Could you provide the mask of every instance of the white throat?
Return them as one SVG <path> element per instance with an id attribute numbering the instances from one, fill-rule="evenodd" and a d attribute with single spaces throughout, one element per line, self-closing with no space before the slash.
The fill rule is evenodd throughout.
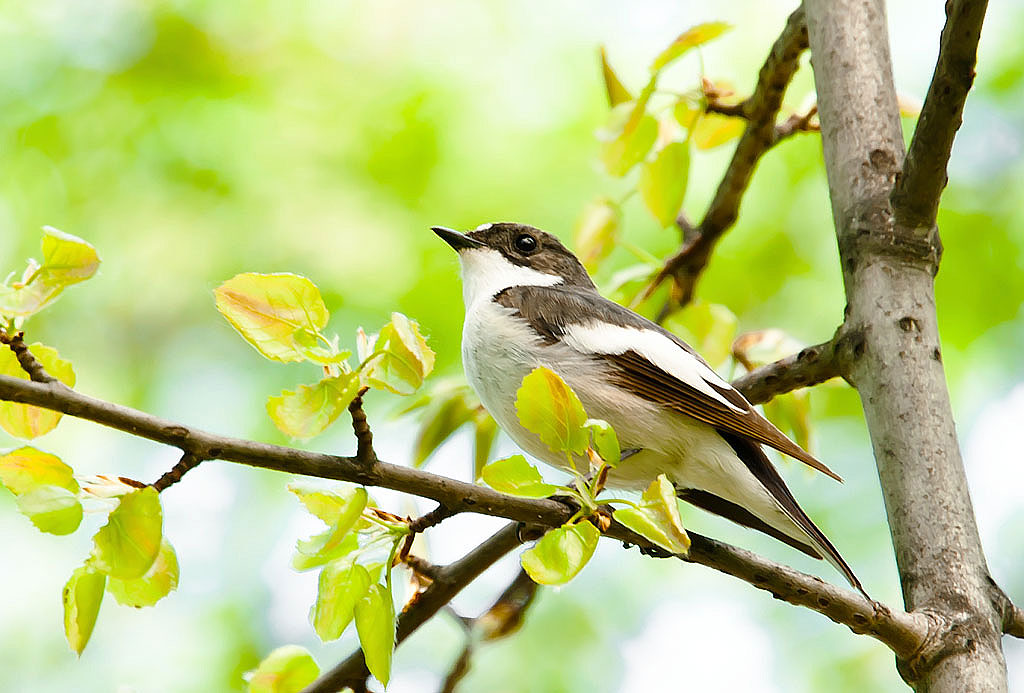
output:
<path id="1" fill-rule="evenodd" d="M 463 296 L 467 310 L 480 301 L 489 301 L 495 294 L 504 289 L 515 286 L 550 286 L 562 283 L 562 277 L 544 273 L 509 262 L 499 251 L 490 248 L 478 248 L 463 251 L 459 253 L 462 268 Z"/>

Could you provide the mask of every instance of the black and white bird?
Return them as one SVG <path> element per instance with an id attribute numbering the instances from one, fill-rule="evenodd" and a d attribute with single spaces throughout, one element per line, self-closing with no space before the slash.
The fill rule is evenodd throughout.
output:
<path id="1" fill-rule="evenodd" d="M 439 226 L 432 230 L 457 251 L 461 262 L 465 308 L 462 353 L 466 376 L 485 407 L 504 431 L 530 455 L 555 467 L 565 468 L 567 457 L 551 451 L 538 436 L 521 426 L 514 403 L 523 378 L 540 365 L 551 369 L 574 389 L 589 415 L 611 423 L 627 455 L 609 476 L 609 486 L 643 489 L 662 472 L 673 482 L 681 499 L 747 527 L 759 530 L 813 557 L 826 559 L 863 593 L 860 582 L 834 546 L 802 510 L 761 447 L 770 446 L 840 481 L 840 477 L 787 437 L 761 415 L 683 340 L 643 317 L 601 296 L 581 263 L 556 237 L 533 227 L 515 223 L 493 223 L 464 234 Z"/>

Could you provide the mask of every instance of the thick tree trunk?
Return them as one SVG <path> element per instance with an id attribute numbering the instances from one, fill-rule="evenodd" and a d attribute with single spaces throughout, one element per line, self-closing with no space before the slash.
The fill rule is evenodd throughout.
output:
<path id="1" fill-rule="evenodd" d="M 912 660 L 899 663 L 902 675 L 920 691 L 950 693 L 1006 691 L 1007 682 L 1001 643 L 1001 615 L 980 542 L 948 397 L 936 321 L 933 281 L 941 250 L 935 229 L 904 229 L 895 223 L 889 197 L 905 155 L 890 60 L 883 0 L 806 0 L 805 4 L 831 197 L 848 305 L 842 345 L 843 373 L 859 390 L 872 441 L 907 609 L 935 615 L 943 636 Z"/>

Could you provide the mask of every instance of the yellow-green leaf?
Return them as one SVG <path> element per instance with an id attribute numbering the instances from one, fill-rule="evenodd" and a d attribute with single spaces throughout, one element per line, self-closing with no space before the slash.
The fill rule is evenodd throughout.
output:
<path id="1" fill-rule="evenodd" d="M 367 361 L 365 375 L 367 384 L 402 395 L 411 394 L 420 387 L 433 368 L 435 360 L 434 352 L 428 347 L 424 338 L 420 332 L 418 324 L 400 313 L 392 313 L 392 320 L 380 332 L 376 342 L 375 349 L 378 353 Z"/>
<path id="2" fill-rule="evenodd" d="M 691 130 L 691 136 L 697 148 L 701 150 L 708 150 L 726 143 L 742 135 L 746 127 L 745 121 L 741 118 L 714 113 L 707 113 L 699 118 Z"/>
<path id="3" fill-rule="evenodd" d="M 424 421 L 414 443 L 413 466 L 420 467 L 438 447 L 443 443 L 459 428 L 473 418 L 473 412 L 466 403 L 461 389 L 453 389 L 442 394 L 431 403 L 424 415 Z"/>
<path id="4" fill-rule="evenodd" d="M 600 533 L 595 526 L 588 522 L 583 522 L 573 525 L 567 525 L 551 530 L 536 542 L 535 546 L 522 554 L 521 561 L 522 566 L 534 581 L 540 584 L 555 585 L 565 584 L 575 577 L 591 558 L 596 548 Z"/>
<path id="5" fill-rule="evenodd" d="M 146 487 L 122 496 L 117 507 L 111 512 L 107 522 L 94 537 L 93 562 L 96 568 L 112 577 L 123 579 L 140 578 L 150 569 L 158 555 L 162 544 L 162 512 L 157 491 L 151 487 Z"/>
<path id="6" fill-rule="evenodd" d="M 685 142 L 671 142 L 658 152 L 654 159 L 646 162 L 642 165 L 638 188 L 644 204 L 663 228 L 675 223 L 686 192 L 690 162 L 689 144 Z"/>
<path id="7" fill-rule="evenodd" d="M 526 429 L 536 434 L 553 452 L 568 451 L 578 454 L 585 452 L 589 442 L 589 434 L 584 425 L 587 419 L 586 413 L 578 397 L 559 375 L 545 367 L 538 367 L 525 377 L 517 393 L 516 408 L 519 420 Z"/>
<path id="8" fill-rule="evenodd" d="M 299 361 L 307 358 L 305 351 L 317 343 L 317 334 L 327 323 L 329 316 L 317 286 L 306 277 L 288 273 L 270 274 L 242 273 L 225 282 L 214 291 L 217 309 L 246 340 L 267 358 L 284 362 Z"/>
<path id="9" fill-rule="evenodd" d="M 314 385 L 300 385 L 295 392 L 283 391 L 281 395 L 268 398 L 267 411 L 276 426 L 285 434 L 298 439 L 309 439 L 321 433 L 343 413 L 357 393 L 360 386 L 358 375 L 354 373 L 345 373 L 338 376 L 324 378 Z"/>
<path id="10" fill-rule="evenodd" d="M 492 462 L 483 467 L 481 476 L 485 483 L 496 490 L 511 495 L 529 498 L 544 498 L 552 495 L 557 491 L 557 487 L 544 482 L 538 469 L 527 461 L 523 455 L 515 455 Z"/>
<path id="11" fill-rule="evenodd" d="M 56 456 L 28 446 L 24 446 L 0 457 L 0 482 L 16 495 L 24 494 L 41 485 L 54 485 L 65 489 L 76 495 L 81 488 L 73 477 L 73 469 Z"/>
<path id="12" fill-rule="evenodd" d="M 135 579 L 125 579 L 111 578 L 107 587 L 110 592 L 120 604 L 137 608 L 154 605 L 177 587 L 179 576 L 179 566 L 175 551 L 169 542 L 163 539 L 157 558 L 143 576 Z"/>
<path id="13" fill-rule="evenodd" d="M 308 511 L 329 526 L 337 524 L 343 516 L 352 511 L 352 503 L 357 497 L 358 485 L 345 482 L 338 482 L 326 487 L 322 482 L 312 482 L 304 480 L 297 480 L 289 483 L 286 488 L 294 494 Z"/>
<path id="14" fill-rule="evenodd" d="M 587 205 L 577 221 L 574 231 L 574 242 L 578 256 L 588 270 L 594 271 L 599 263 L 613 250 L 621 221 L 621 209 L 608 197 L 600 197 Z"/>
<path id="15" fill-rule="evenodd" d="M 357 630 L 367 667 L 373 676 L 386 686 L 390 677 L 392 657 L 395 645 L 395 611 L 390 590 L 380 583 L 371 585 L 368 591 L 356 604 L 354 614 Z"/>
<path id="16" fill-rule="evenodd" d="M 0 401 L 0 426 L 13 436 L 26 439 L 35 438 L 48 432 L 55 428 L 62 416 L 60 412 L 29 405 L 4 401 Z M 71 362 L 61 358 L 56 349 L 35 342 L 28 348 L 49 374 L 70 387 L 74 386 L 76 378 Z M 0 374 L 28 380 L 29 376 L 20 366 L 11 349 L 3 348 L 0 351 Z"/>
<path id="17" fill-rule="evenodd" d="M 35 313 L 56 299 L 65 287 L 86 280 L 95 274 L 100 262 L 95 248 L 84 240 L 51 227 L 45 227 L 42 241 L 43 261 L 41 265 L 31 260 L 28 268 L 20 281 L 14 282 L 9 281 L 0 287 L 0 314 L 9 317 L 26 317 Z"/>
<path id="18" fill-rule="evenodd" d="M 737 317 L 725 306 L 698 300 L 691 303 L 683 309 L 672 314 L 663 322 L 664 327 L 689 343 L 701 354 L 714 369 L 722 366 L 730 355 L 738 323 Z"/>
<path id="19" fill-rule="evenodd" d="M 103 596 L 106 576 L 87 563 L 74 571 L 63 589 L 62 597 L 64 612 L 64 626 L 66 638 L 71 649 L 80 655 L 89 640 L 94 628 Z"/>
<path id="20" fill-rule="evenodd" d="M 338 639 L 353 618 L 356 604 L 366 595 L 371 584 L 376 580 L 364 566 L 344 560 L 330 562 L 324 567 L 319 576 L 317 598 L 310 612 L 310 621 L 320 639 L 325 642 Z"/>
<path id="21" fill-rule="evenodd" d="M 690 544 L 690 540 L 684 529 L 679 514 L 674 485 L 662 474 L 650 484 L 643 494 L 639 508 L 627 507 L 617 509 L 614 513 L 615 519 L 625 526 L 663 548 L 675 554 L 687 554 Z"/>
<path id="22" fill-rule="evenodd" d="M 320 670 L 312 656 L 305 648 L 295 645 L 286 645 L 273 650 L 258 666 L 249 679 L 248 693 L 297 693 L 319 677 Z"/>
<path id="23" fill-rule="evenodd" d="M 83 516 L 83 510 L 80 502 L 74 493 L 61 486 L 51 485 L 40 485 L 17 497 L 17 503 L 19 510 L 30 519 L 35 526 L 41 531 L 57 535 L 65 535 L 74 532 L 80 524 Z"/>
<path id="24" fill-rule="evenodd" d="M 657 73 L 673 61 L 677 59 L 693 48 L 710 41 L 732 28 L 727 22 L 716 21 L 699 24 L 689 29 L 681 34 L 655 58 L 650 67 L 651 73 Z"/>
<path id="25" fill-rule="evenodd" d="M 351 551 L 351 543 L 345 543 L 346 536 L 354 528 L 367 504 L 368 496 L 366 489 L 362 487 L 355 487 L 337 492 L 338 511 L 327 530 L 310 538 L 298 541 L 296 547 L 298 552 L 306 558 L 299 562 L 306 568 L 325 563 Z M 324 496 L 316 497 L 315 503 L 321 503 Z M 302 494 L 292 488 L 297 494 L 302 499 Z"/>
<path id="26" fill-rule="evenodd" d="M 610 106 L 614 107 L 621 103 L 632 101 L 633 97 L 619 79 L 610 65 L 608 61 L 605 47 L 601 45 L 600 52 L 600 56 L 602 69 L 602 73 L 608 97 Z"/>
<path id="27" fill-rule="evenodd" d="M 613 467 L 617 465 L 621 458 L 621 450 L 617 435 L 609 423 L 600 419 L 588 419 L 584 425 L 588 428 L 593 440 L 593 447 L 604 461 Z"/>
<path id="28" fill-rule="evenodd" d="M 703 113 L 703 108 L 698 104 L 694 103 L 687 98 L 681 97 L 676 103 L 673 109 L 674 116 L 678 123 L 684 128 L 688 130 L 692 130 Z"/>
<path id="29" fill-rule="evenodd" d="M 624 103 L 613 108 L 609 118 L 609 123 L 602 136 L 600 157 L 607 171 L 612 175 L 619 177 L 623 176 L 638 163 L 645 158 L 657 139 L 658 127 L 656 119 L 642 110 L 637 111 L 637 103 Z"/>

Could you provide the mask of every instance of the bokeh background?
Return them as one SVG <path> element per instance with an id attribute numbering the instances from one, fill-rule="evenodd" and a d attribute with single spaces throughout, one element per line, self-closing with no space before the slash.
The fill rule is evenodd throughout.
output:
<path id="1" fill-rule="evenodd" d="M 99 274 L 29 322 L 29 334 L 74 361 L 81 391 L 222 433 L 286 443 L 264 414 L 265 397 L 315 377 L 312 366 L 270 364 L 244 343 L 214 310 L 211 289 L 239 271 L 293 271 L 320 285 L 344 345 L 359 325 L 375 330 L 397 309 L 420 321 L 438 355 L 437 377 L 461 374 L 458 345 L 463 310 L 455 258 L 427 229 L 436 223 L 465 229 L 496 219 L 528 222 L 571 239 L 571 227 L 588 199 L 628 188 L 600 171 L 594 134 L 608 114 L 596 56 L 602 43 L 628 86 L 641 86 L 649 60 L 680 31 L 702 20 L 725 19 L 734 31 L 673 68 L 664 84 L 690 90 L 701 70 L 746 92 L 793 3 L 574 0 L 214 2 L 6 0 L 0 4 L 0 270 L 18 272 L 38 250 L 40 225 L 50 224 L 93 242 L 104 261 Z M 313 529 L 278 474 L 209 461 L 164 494 L 165 528 L 182 564 L 180 588 L 154 608 L 134 611 L 106 599 L 93 639 L 80 660 L 68 650 L 61 629 L 60 587 L 89 550 L 90 526 L 67 538 L 40 535 L 0 492 L 0 691 L 239 691 L 243 674 L 278 644 L 301 643 L 327 668 L 351 651 L 354 638 L 320 645 L 306 621 L 316 579 L 288 567 L 294 540 Z M 520 634 L 480 650 L 460 691 L 635 691 L 666 690 L 827 691 L 901 690 L 891 654 L 875 642 L 706 569 L 646 559 L 609 542 L 579 578 L 563 589 L 544 589 Z M 1024 418 L 1024 164 L 1024 48 L 1017 31 L 1024 21 L 1022 2 L 992 2 L 980 49 L 978 77 L 952 159 L 940 221 L 946 251 L 937 284 L 943 351 L 979 522 L 993 575 L 1012 596 L 1024 600 L 1021 422 Z M 818 137 L 801 134 L 769 153 L 758 169 L 735 229 L 726 236 L 698 292 L 737 313 L 742 331 L 778 327 L 807 343 L 827 339 L 843 316 L 842 290 Z M 849 481 L 841 487 L 789 464 L 784 471 L 798 498 L 836 542 L 876 598 L 898 603 L 899 589 L 873 461 L 855 392 L 838 385 L 813 394 L 815 452 Z M 150 480 L 175 463 L 175 451 L 67 418 L 36 445 L 59 454 L 82 474 L 109 473 Z M 904 0 L 889 8 L 896 80 L 901 93 L 921 98 L 928 83 L 943 17 L 941 3 Z M 398 651 L 391 691 L 434 691 L 463 644 L 460 626 L 442 614 Z M 408 463 L 417 421 L 396 416 L 398 397 L 374 393 L 368 403 L 382 458 Z M 836 581 L 840 576 L 778 544 L 691 511 L 686 524 Z M 501 524 L 488 518 L 460 516 L 431 534 L 430 549 L 436 561 L 449 561 Z M 729 158 L 729 146 L 695 156 L 685 210 L 699 219 Z M 624 239 L 661 257 L 677 245 L 677 233 L 659 230 L 635 198 L 626 204 Z M 514 557 L 498 565 L 455 602 L 468 615 L 489 604 L 517 568 Z M 470 477 L 470 436 L 456 435 L 429 463 L 440 473 Z M 338 453 L 354 448 L 343 420 L 309 447 Z M 1007 640 L 1011 686 L 1024 691 L 1024 646 Z M 798 109 L 813 91 L 806 58 L 786 103 Z M 619 248 L 597 275 L 600 284 L 637 259 Z M 401 513 L 417 510 L 409 499 L 378 492 L 379 502 Z M 18 444 L 0 433 L 0 448 Z"/>

